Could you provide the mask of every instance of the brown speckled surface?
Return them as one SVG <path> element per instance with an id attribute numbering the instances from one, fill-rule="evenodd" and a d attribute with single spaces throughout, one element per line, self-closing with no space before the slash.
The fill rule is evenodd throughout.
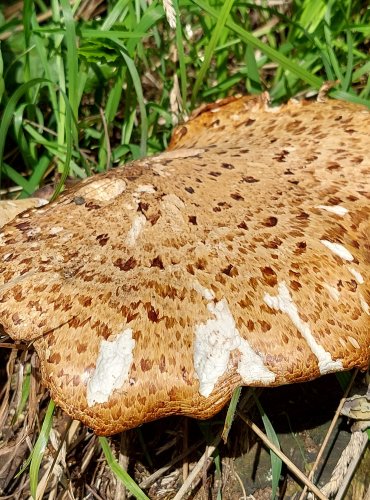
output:
<path id="1" fill-rule="evenodd" d="M 353 367 L 367 368 L 370 355 L 370 287 L 370 226 L 369 207 L 370 189 L 369 110 L 337 101 L 322 103 L 289 103 L 277 110 L 267 109 L 266 98 L 246 98 L 206 106 L 189 122 L 177 128 L 168 151 L 84 181 L 49 206 L 23 214 L 2 229 L 0 236 L 0 323 L 12 338 L 33 341 L 41 360 L 44 381 L 56 402 L 75 418 L 80 419 L 100 434 L 111 434 L 172 413 L 204 418 L 213 415 L 227 402 L 234 388 L 243 382 L 237 371 L 241 353 L 233 349 L 227 368 L 208 397 L 201 396 L 193 362 L 195 329 L 214 317 L 208 306 L 226 300 L 238 331 L 275 377 L 273 385 L 309 380 L 320 376 L 317 359 L 288 313 L 269 307 L 263 297 L 279 295 L 279 284 L 285 283 L 301 320 L 309 328 L 316 342 L 346 369 Z M 87 406 L 86 382 L 94 371 L 102 339 L 110 340 L 129 327 L 136 342 L 128 378 L 106 403 Z M 320 239 L 339 244 L 354 258 L 350 262 L 323 245 Z M 318 206 L 340 206 L 349 210 L 343 216 Z M 195 281 L 215 296 L 209 300 L 194 288 Z"/>

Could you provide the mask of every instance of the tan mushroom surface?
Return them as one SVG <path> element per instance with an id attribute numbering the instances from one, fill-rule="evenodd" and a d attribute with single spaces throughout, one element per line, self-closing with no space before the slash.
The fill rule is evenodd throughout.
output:
<path id="1" fill-rule="evenodd" d="M 0 200 L 0 228 L 13 219 L 16 215 L 29 209 L 30 208 L 39 207 L 44 205 L 48 202 L 44 199 L 38 198 L 28 198 L 26 199 L 4 200 Z"/>
<path id="2" fill-rule="evenodd" d="M 24 213 L 3 228 L 0 237 L 0 324 L 13 339 L 33 342 L 41 361 L 43 380 L 55 401 L 70 415 L 84 422 L 99 434 L 112 434 L 173 413 L 204 419 L 213 415 L 228 401 L 234 388 L 240 385 L 269 386 L 306 381 L 330 372 L 368 367 L 370 354 L 370 214 L 370 111 L 363 107 L 338 101 L 316 102 L 291 102 L 279 108 L 269 108 L 266 95 L 225 100 L 199 110 L 188 122 L 176 129 L 169 149 L 160 155 L 140 160 L 100 176 L 89 178 L 47 206 Z"/>

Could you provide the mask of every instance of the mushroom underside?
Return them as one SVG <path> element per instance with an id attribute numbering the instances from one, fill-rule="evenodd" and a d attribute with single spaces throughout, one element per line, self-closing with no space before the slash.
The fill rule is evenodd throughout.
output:
<path id="1" fill-rule="evenodd" d="M 227 402 L 234 388 L 240 385 L 271 386 L 313 379 L 323 374 L 354 368 L 368 368 L 370 353 L 369 315 L 370 197 L 369 110 L 356 105 L 329 100 L 325 103 L 293 101 L 279 108 L 269 108 L 265 96 L 230 99 L 204 107 L 185 124 L 176 129 L 168 151 L 85 180 L 49 205 L 20 214 L 0 232 L 0 322 L 11 338 L 33 343 L 40 357 L 43 381 L 58 404 L 74 418 L 80 419 L 100 434 L 112 434 L 163 416 L 181 414 L 201 418 L 211 417 Z"/>

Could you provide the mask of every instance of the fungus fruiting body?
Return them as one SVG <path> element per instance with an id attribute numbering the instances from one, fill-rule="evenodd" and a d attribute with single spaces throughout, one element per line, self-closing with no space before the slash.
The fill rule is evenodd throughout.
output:
<path id="1" fill-rule="evenodd" d="M 186 123 L 176 128 L 169 149 L 162 154 L 140 160 L 84 181 L 47 206 L 21 214 L 2 229 L 0 241 L 1 286 L 0 291 L 0 324 L 13 339 L 33 342 L 40 358 L 43 380 L 57 403 L 70 415 L 84 422 L 100 434 L 112 434 L 173 413 L 207 419 L 226 403 L 237 385 L 270 386 L 309 380 L 326 373 L 368 366 L 370 354 L 369 325 L 370 197 L 369 110 L 356 105 L 329 100 L 324 103 L 292 101 L 279 108 L 269 108 L 266 96 L 229 99 L 202 108 Z"/>
<path id="2" fill-rule="evenodd" d="M 5 200 L 0 200 L 0 228 L 13 219 L 16 215 L 29 209 L 35 207 L 40 207 L 46 204 L 48 202 L 44 199 L 40 198 L 27 198 L 29 199 Z"/>

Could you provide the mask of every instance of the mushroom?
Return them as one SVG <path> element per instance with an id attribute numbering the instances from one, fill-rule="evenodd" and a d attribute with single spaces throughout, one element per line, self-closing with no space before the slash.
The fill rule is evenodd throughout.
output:
<path id="1" fill-rule="evenodd" d="M 47 204 L 47 200 L 40 198 L 28 198 L 26 199 L 4 200 L 0 200 L 0 227 L 4 226 L 8 222 L 12 220 L 16 215 L 29 209 L 30 208 L 43 206 L 43 205 Z"/>
<path id="2" fill-rule="evenodd" d="M 256 97 L 231 98 L 202 108 L 186 123 L 176 128 L 168 151 L 88 179 L 63 194 L 55 203 L 24 213 L 3 228 L 0 237 L 1 288 L 0 297 L 0 324 L 13 339 L 33 343 L 40 358 L 43 381 L 54 399 L 71 417 L 81 420 L 100 435 L 113 434 L 168 415 L 184 415 L 206 419 L 221 409 L 237 386 L 273 386 L 310 380 L 331 372 L 368 367 L 370 355 L 370 288 L 369 199 L 370 195 L 369 110 L 353 104 L 329 100 L 324 103 L 292 101 L 278 108 L 269 108 L 267 95 Z"/>

